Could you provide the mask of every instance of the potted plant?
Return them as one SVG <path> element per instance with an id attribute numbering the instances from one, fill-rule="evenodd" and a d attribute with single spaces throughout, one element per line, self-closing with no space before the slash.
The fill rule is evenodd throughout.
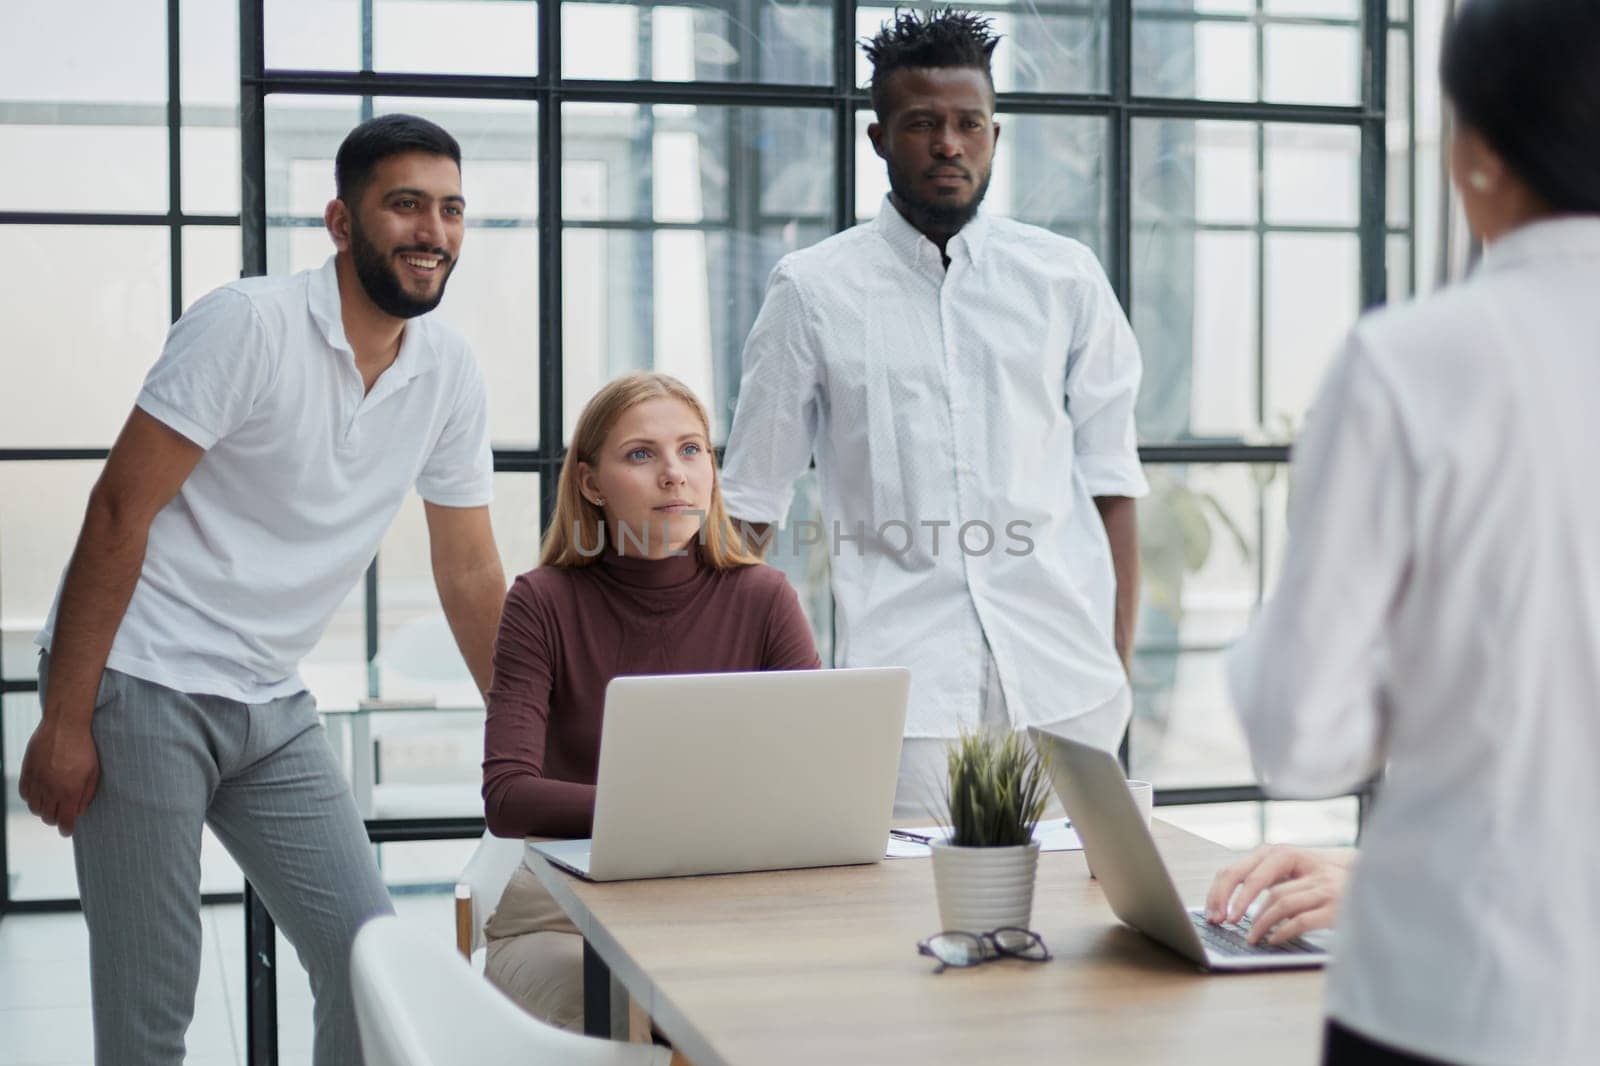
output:
<path id="1" fill-rule="evenodd" d="M 1051 786 L 1045 764 L 1022 734 L 1013 731 L 1000 735 L 983 732 L 963 733 L 948 749 L 942 825 L 948 836 L 930 844 L 942 929 L 980 933 L 1003 927 L 1028 928 L 1039 850 L 1033 833 L 1047 803 Z"/>

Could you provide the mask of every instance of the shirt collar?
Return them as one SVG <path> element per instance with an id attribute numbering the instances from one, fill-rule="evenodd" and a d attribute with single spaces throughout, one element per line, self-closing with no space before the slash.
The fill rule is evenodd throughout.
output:
<path id="1" fill-rule="evenodd" d="M 938 247 L 904 218 L 886 193 L 879 212 L 873 221 L 873 225 L 895 252 L 914 269 L 929 263 L 943 273 L 943 263 Z M 953 261 L 964 257 L 974 262 L 978 262 L 992 225 L 987 214 L 980 209 L 979 213 L 946 243 L 946 253 Z"/>
<path id="2" fill-rule="evenodd" d="M 1485 249 L 1482 268 L 1490 273 L 1538 262 L 1600 258 L 1600 218 L 1592 215 L 1569 215 L 1528 223 L 1504 235 Z"/>
<path id="3" fill-rule="evenodd" d="M 351 350 L 342 325 L 341 305 L 336 266 L 336 256 L 330 256 L 321 267 L 309 273 L 307 297 L 309 312 L 331 348 L 344 351 Z"/>
<path id="4" fill-rule="evenodd" d="M 343 328 L 340 296 L 335 256 L 330 256 L 321 267 L 309 272 L 307 298 L 309 312 L 330 348 L 347 355 L 353 364 L 354 354 Z M 396 384 L 403 384 L 436 366 L 439 358 L 427 323 L 428 315 L 422 315 L 408 321 L 401 340 L 401 346 L 394 363 L 380 376 L 379 382 L 389 379 Z"/>

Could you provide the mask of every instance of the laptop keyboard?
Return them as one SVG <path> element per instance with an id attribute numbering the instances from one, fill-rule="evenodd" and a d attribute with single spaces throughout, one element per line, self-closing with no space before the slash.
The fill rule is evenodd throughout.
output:
<path id="1" fill-rule="evenodd" d="M 1205 947 L 1220 954 L 1228 956 L 1321 954 L 1324 950 L 1298 937 L 1281 945 L 1252 945 L 1246 940 L 1252 924 L 1248 916 L 1243 917 L 1236 925 L 1213 925 L 1204 916 L 1191 913 L 1190 917 L 1198 932 Z"/>

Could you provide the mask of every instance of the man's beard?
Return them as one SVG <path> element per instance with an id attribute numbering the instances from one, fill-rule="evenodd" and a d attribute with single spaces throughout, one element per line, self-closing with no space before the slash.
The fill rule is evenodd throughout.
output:
<path id="1" fill-rule="evenodd" d="M 922 231 L 952 235 L 959 231 L 975 217 L 988 189 L 992 172 L 986 173 L 971 199 L 963 204 L 946 204 L 923 199 L 912 191 L 911 182 L 891 163 L 887 168 L 890 187 L 898 205 L 913 226 Z"/>
<path id="2" fill-rule="evenodd" d="M 350 243 L 352 262 L 357 276 L 368 297 L 382 312 L 396 318 L 408 319 L 432 311 L 442 299 L 454 261 L 442 248 L 419 246 L 396 248 L 395 253 L 414 252 L 439 257 L 440 263 L 436 270 L 444 271 L 434 296 L 423 298 L 414 297 L 405 290 L 398 275 L 398 269 L 366 236 L 352 212 Z"/>

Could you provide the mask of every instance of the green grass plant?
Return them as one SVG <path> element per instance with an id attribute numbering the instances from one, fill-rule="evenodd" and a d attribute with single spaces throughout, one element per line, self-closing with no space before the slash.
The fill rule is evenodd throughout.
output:
<path id="1" fill-rule="evenodd" d="M 949 844 L 965 847 L 1001 847 L 1029 844 L 1051 793 L 1048 768 L 1022 733 L 1009 731 L 1001 735 L 985 731 L 963 732 L 947 749 L 947 778 L 944 789 L 945 815 L 940 824 L 949 831 Z"/>

